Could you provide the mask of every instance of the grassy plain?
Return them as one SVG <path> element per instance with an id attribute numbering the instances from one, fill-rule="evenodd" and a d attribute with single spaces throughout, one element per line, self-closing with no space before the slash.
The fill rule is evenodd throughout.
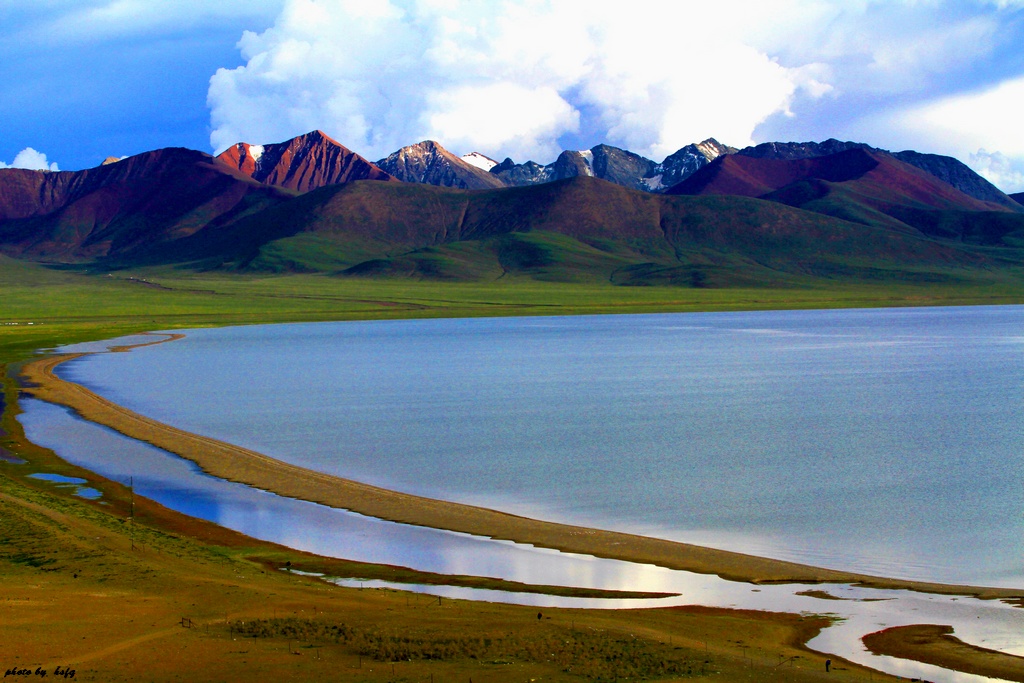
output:
<path id="1" fill-rule="evenodd" d="M 1024 276 L 1007 271 L 974 272 L 969 280 L 938 283 L 871 283 L 809 279 L 780 288 L 625 287 L 601 283 L 553 283 L 512 276 L 485 282 L 451 282 L 335 277 L 327 275 L 268 275 L 178 270 L 170 267 L 103 274 L 49 268 L 0 256 L 0 324 L 18 322 L 17 326 L 5 325 L 0 341 L 0 360 L 23 358 L 44 346 L 148 330 L 278 322 L 404 318 L 754 310 L 1020 303 L 1024 298 Z"/>
<path id="2" fill-rule="evenodd" d="M 18 390 L 13 374 L 38 348 L 156 329 L 295 321 L 397 318 L 1004 303 L 1024 301 L 1024 288 L 1000 278 L 963 285 L 805 285 L 783 290 L 624 287 L 596 284 L 557 284 L 510 279 L 489 283 L 436 283 L 294 275 L 276 277 L 163 270 L 93 275 L 0 259 L 0 363 L 4 368 L 3 413 L 0 432 L 0 669 L 43 667 L 53 677 L 58 666 L 74 668 L 76 680 L 279 680 L 424 681 L 433 680 L 520 681 L 657 680 L 713 676 L 719 680 L 887 680 L 884 676 L 841 662 L 826 676 L 823 657 L 801 645 L 828 622 L 821 618 L 697 608 L 620 611 L 545 610 L 539 619 L 535 609 L 434 599 L 392 591 L 344 589 L 275 569 L 282 566 L 318 568 L 328 561 L 254 540 L 172 512 L 141 498 L 133 502 L 126 487 L 70 465 L 26 440 L 16 420 Z M 83 500 L 65 489 L 25 476 L 40 471 L 82 477 L 104 494 L 98 501 Z M 448 580 L 391 568 L 330 562 L 333 569 L 359 576 L 434 582 Z"/>

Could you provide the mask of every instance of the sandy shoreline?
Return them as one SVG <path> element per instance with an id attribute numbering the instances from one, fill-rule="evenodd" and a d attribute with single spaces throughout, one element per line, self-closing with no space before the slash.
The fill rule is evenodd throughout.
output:
<path id="1" fill-rule="evenodd" d="M 1024 590 L 985 588 L 907 581 L 832 570 L 648 537 L 536 520 L 475 506 L 444 501 L 388 490 L 292 465 L 257 452 L 178 429 L 135 413 L 103 398 L 82 386 L 59 379 L 53 370 L 63 362 L 86 355 L 81 353 L 52 356 L 29 362 L 20 370 L 26 385 L 22 390 L 37 398 L 71 408 L 87 419 L 190 460 L 213 476 L 271 491 L 280 495 L 310 501 L 390 521 L 449 530 L 594 556 L 658 565 L 672 569 L 719 575 L 723 578 L 756 583 L 794 582 L 811 583 L 851 583 L 882 588 L 901 588 L 927 592 L 995 598 L 1024 598 Z M 163 342 L 182 337 L 176 334 Z M 119 352 L 133 347 L 116 347 Z"/>

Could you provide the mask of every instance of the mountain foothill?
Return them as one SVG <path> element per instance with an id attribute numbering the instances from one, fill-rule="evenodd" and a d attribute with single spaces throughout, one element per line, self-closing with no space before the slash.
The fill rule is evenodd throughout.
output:
<path id="1" fill-rule="evenodd" d="M 909 151 L 893 153 L 855 142 L 767 143 L 738 150 L 711 139 L 684 147 L 660 162 L 608 145 L 561 153 L 552 163 L 500 161 L 475 152 L 461 157 L 430 140 L 405 147 L 373 163 L 318 130 L 277 144 L 236 143 L 216 156 L 184 148 L 164 148 L 125 158 L 110 157 L 96 168 L 67 172 L 0 169 L 0 253 L 13 258 L 97 272 L 161 265 L 254 272 L 320 272 L 342 277 L 390 277 L 451 280 L 491 280 L 509 276 L 558 281 L 601 281 L 624 285 L 671 285 L 701 287 L 800 285 L 822 279 L 871 282 L 957 282 L 1018 273 L 1024 261 L 1024 194 L 1008 196 L 952 157 Z"/>

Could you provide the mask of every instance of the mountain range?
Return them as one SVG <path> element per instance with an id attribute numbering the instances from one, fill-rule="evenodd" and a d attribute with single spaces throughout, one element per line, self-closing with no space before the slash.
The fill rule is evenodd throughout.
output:
<path id="1" fill-rule="evenodd" d="M 348 276 L 483 279 L 513 275 L 552 280 L 602 280 L 622 284 L 676 284 L 699 286 L 778 284 L 824 277 L 869 280 L 942 280 L 1015 269 L 1024 262 L 1024 208 L 1021 195 L 1008 197 L 954 158 L 908 151 L 894 154 L 854 142 L 769 143 L 736 151 L 712 139 L 684 147 L 660 163 L 606 144 L 582 151 L 563 151 L 552 164 L 500 162 L 477 153 L 459 157 L 432 140 L 405 147 L 374 164 L 318 130 L 285 142 L 261 145 L 238 143 L 216 156 L 181 148 L 156 150 L 72 173 L 0 169 L 0 252 L 18 258 L 103 270 L 165 264 L 197 268 L 324 272 Z"/>

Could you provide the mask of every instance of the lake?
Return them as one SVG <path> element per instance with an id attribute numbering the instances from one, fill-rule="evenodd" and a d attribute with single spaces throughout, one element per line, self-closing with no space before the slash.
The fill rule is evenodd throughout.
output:
<path id="1" fill-rule="evenodd" d="M 885 590 L 829 584 L 808 593 L 806 585 L 753 585 L 654 566 L 559 552 L 515 543 L 389 522 L 290 498 L 208 476 L 187 460 L 79 418 L 66 408 L 31 399 L 23 399 L 20 419 L 30 439 L 57 452 L 63 459 L 114 480 L 133 484 L 135 493 L 178 511 L 206 519 L 251 536 L 322 555 L 403 566 L 431 572 L 498 577 L 527 583 L 669 593 L 671 597 L 644 599 L 577 598 L 445 586 L 397 584 L 361 579 L 327 578 L 342 585 L 419 591 L 447 597 L 496 601 L 550 607 L 599 608 L 634 608 L 697 604 L 731 608 L 834 614 L 839 619 L 808 643 L 809 647 L 906 678 L 944 680 L 953 683 L 980 683 L 988 679 L 894 658 L 875 656 L 866 650 L 860 638 L 882 628 L 918 623 L 952 624 L 958 637 L 970 643 L 1024 656 L 1024 611 L 1010 603 L 959 596 L 930 595 L 904 590 Z M 86 480 L 50 474 L 29 475 L 54 482 L 56 486 L 77 486 Z"/>
<path id="2" fill-rule="evenodd" d="M 133 410 L 180 428 L 234 443 L 299 465 L 402 491 L 500 509 L 527 516 L 639 533 L 840 569 L 911 579 L 1024 587 L 1024 428 L 1024 306 L 356 322 L 274 325 L 188 331 L 185 339 L 122 353 L 94 354 L 61 366 L 59 374 Z"/>

